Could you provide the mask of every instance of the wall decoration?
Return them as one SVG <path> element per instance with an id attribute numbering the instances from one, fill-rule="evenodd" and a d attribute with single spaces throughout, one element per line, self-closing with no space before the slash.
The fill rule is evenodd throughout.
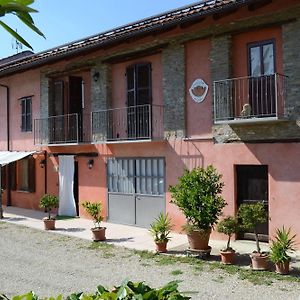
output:
<path id="1" fill-rule="evenodd" d="M 198 103 L 199 103 L 203 102 L 208 92 L 208 85 L 201 79 L 196 79 L 191 86 L 189 90 L 190 95 L 195 102 Z"/>

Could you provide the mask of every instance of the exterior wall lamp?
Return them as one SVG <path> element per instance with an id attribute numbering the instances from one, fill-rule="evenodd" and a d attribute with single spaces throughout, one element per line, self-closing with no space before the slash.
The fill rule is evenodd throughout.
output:
<path id="1" fill-rule="evenodd" d="M 39 162 L 41 168 L 44 168 L 46 163 L 46 161 L 47 160 L 43 159 Z"/>
<path id="2" fill-rule="evenodd" d="M 87 164 L 89 169 L 92 169 L 94 164 L 94 160 L 92 159 L 88 160 L 88 163 Z"/>
<path id="3" fill-rule="evenodd" d="M 95 82 L 97 82 L 100 76 L 100 73 L 99 72 L 95 72 L 93 75 L 93 78 Z"/>

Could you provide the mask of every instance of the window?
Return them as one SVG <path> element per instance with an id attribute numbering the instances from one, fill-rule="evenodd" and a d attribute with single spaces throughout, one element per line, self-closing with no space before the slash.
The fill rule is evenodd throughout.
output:
<path id="1" fill-rule="evenodd" d="M 14 171 L 15 176 L 14 176 L 16 180 L 12 180 L 12 185 L 17 187 L 15 188 L 20 191 L 35 192 L 35 159 L 31 156 L 20 160 L 16 162 L 15 167 L 15 173 Z M 14 181 L 16 181 L 16 185 L 14 183 Z"/>
<path id="2" fill-rule="evenodd" d="M 30 97 L 26 97 L 21 99 L 21 131 L 23 132 L 27 132 L 32 131 L 32 98 Z"/>

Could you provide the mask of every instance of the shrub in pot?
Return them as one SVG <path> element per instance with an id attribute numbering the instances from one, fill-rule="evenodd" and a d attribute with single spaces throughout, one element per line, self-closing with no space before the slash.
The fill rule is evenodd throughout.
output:
<path id="1" fill-rule="evenodd" d="M 86 211 L 90 216 L 93 220 L 94 224 L 94 226 L 91 230 L 93 235 L 93 240 L 96 241 L 102 241 L 106 239 L 105 233 L 106 229 L 106 227 L 101 227 L 101 223 L 103 219 L 102 214 L 101 216 L 102 210 L 102 204 L 99 202 L 95 203 L 87 201 L 86 201 L 82 203 L 82 205 Z"/>
<path id="2" fill-rule="evenodd" d="M 255 238 L 256 244 L 256 250 L 250 255 L 252 262 L 252 270 L 264 270 L 268 269 L 268 257 L 267 253 L 261 251 L 259 243 L 258 233 L 257 229 L 258 225 L 262 224 L 266 222 L 268 218 L 263 202 L 258 202 L 254 204 L 241 204 L 238 211 L 238 216 L 241 221 L 241 228 L 244 230 L 253 230 Z"/>
<path id="3" fill-rule="evenodd" d="M 40 202 L 40 207 L 45 209 L 46 212 L 48 212 L 48 217 L 46 217 L 43 219 L 44 223 L 44 226 L 45 230 L 54 230 L 55 228 L 55 217 L 52 217 L 51 214 L 52 209 L 58 207 L 59 203 L 59 200 L 57 196 L 48 194 L 45 194 L 41 197 Z"/>
<path id="4" fill-rule="evenodd" d="M 210 165 L 206 169 L 198 167 L 190 171 L 189 170 L 185 170 L 183 175 L 179 178 L 179 181 L 176 185 L 168 187 L 172 198 L 172 203 L 176 204 L 182 211 L 186 217 L 187 223 L 185 227 L 191 249 L 201 250 L 205 250 L 209 249 L 208 243 L 212 227 L 216 224 L 221 213 L 226 204 L 225 200 L 222 198 L 221 194 L 224 184 L 221 180 L 222 175 L 219 175 L 214 167 Z"/>
<path id="5" fill-rule="evenodd" d="M 291 252 L 296 250 L 294 249 L 295 245 L 295 241 L 296 235 L 291 235 L 291 229 L 286 230 L 284 226 L 283 225 L 282 229 L 276 229 L 276 231 L 275 240 L 273 240 L 270 248 L 270 260 L 275 264 L 276 272 L 277 273 L 282 274 L 284 275 L 289 273 L 289 265 L 291 258 L 288 254 L 287 252 Z"/>
<path id="6" fill-rule="evenodd" d="M 156 251 L 159 252 L 163 253 L 167 252 L 167 244 L 170 239 L 170 234 L 172 227 L 171 220 L 168 214 L 166 214 L 160 213 L 153 223 L 150 224 L 150 228 L 149 230 L 152 235 L 153 235 L 155 244 L 156 244 Z"/>
<path id="7" fill-rule="evenodd" d="M 237 218 L 230 216 L 229 216 L 220 221 L 217 225 L 217 231 L 224 234 L 228 236 L 226 247 L 220 250 L 221 260 L 222 264 L 230 264 L 234 263 L 235 251 L 230 245 L 232 235 L 238 232 L 239 230 L 239 226 Z"/>

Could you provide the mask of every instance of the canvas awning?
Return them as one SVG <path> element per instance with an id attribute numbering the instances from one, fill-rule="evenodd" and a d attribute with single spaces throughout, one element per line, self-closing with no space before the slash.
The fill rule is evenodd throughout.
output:
<path id="1" fill-rule="evenodd" d="M 36 152 L 37 151 L 0 151 L 0 166 L 3 166 L 15 161 L 22 159 Z"/>
<path id="2" fill-rule="evenodd" d="M 2 199 L 2 195 L 1 176 L 1 167 L 15 161 L 19 160 L 35 153 L 37 151 L 30 151 L 26 152 L 22 151 L 0 151 L 0 219 L 4 218 L 3 217 Z"/>

